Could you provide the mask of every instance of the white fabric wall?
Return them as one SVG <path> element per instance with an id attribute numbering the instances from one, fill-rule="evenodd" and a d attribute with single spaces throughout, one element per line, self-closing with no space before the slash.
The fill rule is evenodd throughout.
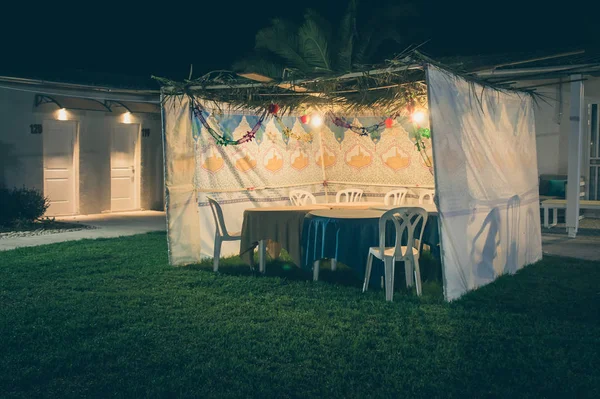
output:
<path id="1" fill-rule="evenodd" d="M 197 204 L 197 197 L 194 183 L 196 158 L 194 140 L 191 134 L 191 123 L 189 111 L 189 102 L 187 97 L 167 97 L 163 104 L 164 144 L 165 198 L 167 213 L 169 260 L 171 265 L 182 265 L 200 262 L 201 234 Z"/>
<path id="2" fill-rule="evenodd" d="M 533 263 L 542 258 L 538 189 L 538 174 L 536 156 L 535 126 L 532 99 L 528 96 L 496 92 L 468 82 L 431 66 L 428 71 L 429 99 L 433 136 L 436 188 L 441 216 L 441 236 L 444 277 L 444 292 L 447 300 L 452 300 L 471 290 L 489 283 L 502 274 L 515 272 L 527 264 Z"/>
<path id="3" fill-rule="evenodd" d="M 433 177 L 402 125 L 397 125 L 372 136 L 362 137 L 328 123 L 319 128 L 301 124 L 297 116 L 283 116 L 283 122 L 297 134 L 313 133 L 313 142 L 306 142 L 287 138 L 272 118 L 268 118 L 254 141 L 238 146 L 219 147 L 196 118 L 192 118 L 188 99 L 169 98 L 164 107 L 167 167 L 167 182 L 171 174 L 179 180 L 166 187 L 171 192 L 176 186 L 186 193 L 182 198 L 184 205 L 176 204 L 172 195 L 167 202 L 168 208 L 177 205 L 178 211 L 168 209 L 169 220 L 170 253 L 172 264 L 185 264 L 213 254 L 215 225 L 206 196 L 214 197 L 221 205 L 228 230 L 235 232 L 242 230 L 243 210 L 248 208 L 289 204 L 289 191 L 294 188 L 305 189 L 315 194 L 318 202 L 334 201 L 337 190 L 351 186 L 363 188 L 368 201 L 382 201 L 384 193 L 393 187 L 367 186 L 368 183 L 396 185 L 400 186 L 417 184 L 433 188 Z M 206 118 L 214 129 L 235 139 L 241 137 L 256 124 L 257 116 L 237 110 L 218 114 L 207 107 Z M 223 243 L 222 257 L 239 254 L 239 242 Z M 381 121 L 381 117 L 361 117 L 353 118 L 353 123 L 371 125 Z M 183 236 L 182 231 L 193 229 L 197 220 L 199 230 L 197 243 L 188 241 L 189 232 Z M 191 190 L 195 190 L 199 210 L 196 217 L 191 210 Z M 183 171 L 175 169 L 172 159 L 185 157 Z M 324 169 L 321 165 L 321 136 L 327 159 Z M 194 156 L 194 174 L 189 174 L 192 152 Z M 332 183 L 324 186 L 324 180 L 348 182 L 344 184 Z"/>

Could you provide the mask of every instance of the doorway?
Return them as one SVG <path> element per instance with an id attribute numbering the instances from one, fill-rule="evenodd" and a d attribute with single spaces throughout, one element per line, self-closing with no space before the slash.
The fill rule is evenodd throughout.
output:
<path id="1" fill-rule="evenodd" d="M 77 213 L 78 192 L 77 187 L 78 156 L 77 121 L 64 121 L 48 120 L 43 123 L 43 187 L 44 195 L 49 198 L 50 205 L 46 213 L 47 216 L 70 215 Z"/>
<path id="2" fill-rule="evenodd" d="M 140 124 L 119 124 L 112 130 L 111 141 L 111 211 L 122 211 L 135 210 L 139 209 L 140 177 L 139 179 L 140 151 L 139 144 L 140 128 Z"/>

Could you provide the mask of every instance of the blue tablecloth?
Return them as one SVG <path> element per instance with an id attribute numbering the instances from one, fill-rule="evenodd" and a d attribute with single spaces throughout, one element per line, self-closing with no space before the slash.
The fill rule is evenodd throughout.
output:
<path id="1" fill-rule="evenodd" d="M 379 243 L 379 218 L 340 218 L 316 216 L 309 213 L 305 216 L 302 237 L 302 268 L 311 271 L 314 261 L 321 259 L 335 259 L 351 268 L 363 280 L 370 247 L 377 247 Z M 431 247 L 434 251 L 434 256 L 440 256 L 436 252 L 439 242 L 438 220 L 436 215 L 429 215 L 423 234 L 423 242 Z M 371 274 L 371 285 L 380 287 L 380 281 L 384 271 L 382 262 L 375 260 Z M 388 240 L 386 246 L 393 246 L 394 235 L 393 226 L 390 222 L 386 235 Z"/>

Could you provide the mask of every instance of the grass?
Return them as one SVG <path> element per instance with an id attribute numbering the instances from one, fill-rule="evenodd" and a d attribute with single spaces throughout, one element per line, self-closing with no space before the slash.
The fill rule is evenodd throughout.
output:
<path id="1" fill-rule="evenodd" d="M 511 398 L 520 397 L 600 397 L 600 264 L 563 258 L 547 258 L 449 304 L 442 301 L 435 283 L 430 283 L 422 299 L 405 290 L 397 292 L 393 303 L 385 303 L 382 291 L 361 294 L 358 281 L 345 270 L 323 274 L 328 281 L 313 283 L 308 275 L 282 262 L 271 262 L 268 277 L 255 276 L 235 258 L 224 261 L 221 274 L 211 273 L 209 263 L 181 268 L 169 267 L 164 232 L 123 238 L 73 242 L 0 252 L 0 398 L 58 397 L 123 397 L 268 398 L 333 397 L 354 398 L 377 397 Z"/>

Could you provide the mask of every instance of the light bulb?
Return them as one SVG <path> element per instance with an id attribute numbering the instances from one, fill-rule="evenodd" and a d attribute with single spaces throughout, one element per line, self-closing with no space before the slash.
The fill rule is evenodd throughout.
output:
<path id="1" fill-rule="evenodd" d="M 126 124 L 130 124 L 131 122 L 131 113 L 129 112 L 127 112 L 123 114 L 123 122 Z"/>
<path id="2" fill-rule="evenodd" d="M 311 125 L 314 127 L 318 127 L 322 125 L 323 121 L 322 117 L 318 114 L 313 114 L 310 120 L 311 120 Z"/>
<path id="3" fill-rule="evenodd" d="M 416 111 L 412 114 L 411 118 L 414 123 L 419 124 L 425 121 L 425 113 L 422 111 Z"/>
<path id="4" fill-rule="evenodd" d="M 69 118 L 68 117 L 67 112 L 65 108 L 62 108 L 58 110 L 58 120 L 65 121 Z"/>

